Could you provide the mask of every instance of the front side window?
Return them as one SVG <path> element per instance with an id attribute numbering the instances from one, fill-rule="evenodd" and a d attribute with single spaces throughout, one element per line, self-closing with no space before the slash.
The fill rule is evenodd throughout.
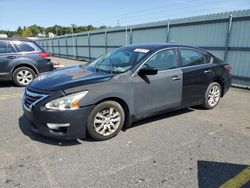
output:
<path id="1" fill-rule="evenodd" d="M 117 74 L 125 72 L 132 68 L 140 62 L 149 52 L 149 50 L 145 49 L 124 48 L 123 48 L 121 48 L 110 52 L 99 58 L 92 63 L 85 67 L 87 68 L 85 69 L 96 72 L 101 72 L 112 73 Z"/>
<path id="2" fill-rule="evenodd" d="M 35 51 L 35 48 L 32 47 L 31 44 L 24 42 L 19 41 L 15 41 L 13 42 L 15 46 L 18 50 L 20 52 L 30 52 Z"/>
<path id="3" fill-rule="evenodd" d="M 191 66 L 204 64 L 204 58 L 203 53 L 195 50 L 185 49 L 180 49 L 181 57 L 182 67 L 186 67 Z"/>
<path id="4" fill-rule="evenodd" d="M 14 48 L 13 47 L 9 41 L 0 41 L 0 53 L 11 53 L 15 52 Z"/>
<path id="5" fill-rule="evenodd" d="M 167 70 L 177 68 L 177 61 L 176 50 L 174 49 L 168 49 L 159 52 L 154 55 L 146 62 L 145 66 L 148 66 L 153 67 L 158 69 L 158 71 Z"/>

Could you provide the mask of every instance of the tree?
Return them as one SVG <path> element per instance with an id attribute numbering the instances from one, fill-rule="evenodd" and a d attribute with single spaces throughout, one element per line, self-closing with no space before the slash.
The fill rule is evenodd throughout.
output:
<path id="1" fill-rule="evenodd" d="M 22 31 L 22 27 L 19 26 L 17 29 L 17 31 L 16 31 L 18 36 L 21 36 Z"/>
<path id="2" fill-rule="evenodd" d="M 23 30 L 21 34 L 22 37 L 33 37 L 34 36 L 31 30 L 32 29 L 27 28 L 23 29 Z"/>
<path id="3" fill-rule="evenodd" d="M 98 28 L 100 29 L 107 29 L 107 26 L 103 25 Z"/>
<path id="4" fill-rule="evenodd" d="M 88 31 L 88 27 L 86 26 L 79 26 L 77 29 L 78 32 L 83 32 Z"/>
<path id="5" fill-rule="evenodd" d="M 89 32 L 90 31 L 95 29 L 94 26 L 90 25 L 87 26 Z"/>
<path id="6" fill-rule="evenodd" d="M 33 35 L 33 36 L 37 36 L 39 34 L 37 33 L 42 33 L 44 30 L 44 28 L 35 24 L 36 25 L 32 25 L 28 27 L 31 31 Z"/>
<path id="7" fill-rule="evenodd" d="M 12 31 L 0 30 L 0 33 L 4 33 L 8 35 L 8 37 L 35 37 L 39 34 L 37 33 L 45 33 L 47 36 L 49 32 L 51 32 L 58 35 L 71 34 L 72 32 L 72 27 L 68 27 L 57 25 L 45 28 L 35 24 L 27 27 L 25 25 L 23 28 L 20 26 L 18 27 L 16 31 Z M 99 27 L 94 27 L 93 25 L 83 26 L 77 26 L 73 24 L 74 32 L 74 33 L 83 32 L 89 31 L 97 29 L 103 29 L 110 28 L 104 25 Z"/>

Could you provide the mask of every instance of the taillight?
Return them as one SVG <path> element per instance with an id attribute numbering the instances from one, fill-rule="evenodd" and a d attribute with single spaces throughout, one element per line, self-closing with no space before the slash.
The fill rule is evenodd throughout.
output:
<path id="1" fill-rule="evenodd" d="M 43 58 L 50 58 L 50 57 L 49 53 L 45 52 L 41 52 L 40 54 L 39 52 L 39 56 Z"/>
<path id="2" fill-rule="evenodd" d="M 224 66 L 229 72 L 230 74 L 232 70 L 232 66 L 230 65 L 226 65 Z"/>

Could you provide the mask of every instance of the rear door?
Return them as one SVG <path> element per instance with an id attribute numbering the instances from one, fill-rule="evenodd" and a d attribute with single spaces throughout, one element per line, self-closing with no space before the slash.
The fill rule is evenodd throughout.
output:
<path id="1" fill-rule="evenodd" d="M 212 71 L 211 67 L 211 63 L 207 61 L 205 54 L 201 51 L 195 49 L 189 48 L 180 48 L 179 51 L 180 56 L 183 75 L 183 81 L 182 102 L 182 106 L 187 106 L 194 105 L 200 102 L 203 100 L 206 90 L 208 86 L 211 81 L 213 72 Z"/>
<path id="2" fill-rule="evenodd" d="M 165 49 L 159 51 L 152 56 L 149 60 L 147 60 L 141 68 L 147 66 L 153 67 L 158 69 L 158 74 L 154 75 L 149 75 L 141 76 L 137 73 L 132 77 L 134 86 L 134 107 L 136 116 L 142 116 L 162 110 L 166 109 L 180 106 L 182 93 L 182 73 L 180 68 L 178 68 L 177 49 Z"/>
<path id="3" fill-rule="evenodd" d="M 15 60 L 15 50 L 10 41 L 6 40 L 0 40 L 0 79 L 8 79 L 9 77 L 10 68 L 9 64 L 14 58 Z"/>

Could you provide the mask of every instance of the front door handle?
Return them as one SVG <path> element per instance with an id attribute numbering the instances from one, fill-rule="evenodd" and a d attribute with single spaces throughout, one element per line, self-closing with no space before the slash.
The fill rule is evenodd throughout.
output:
<path id="1" fill-rule="evenodd" d="M 8 56 L 5 58 L 11 59 L 15 59 L 17 57 L 15 56 Z"/>
<path id="2" fill-rule="evenodd" d="M 182 79 L 181 78 L 177 76 L 173 76 L 172 79 L 174 81 Z"/>
<path id="3" fill-rule="evenodd" d="M 204 73 L 207 73 L 205 74 L 210 73 L 213 71 L 211 70 L 205 70 Z"/>

